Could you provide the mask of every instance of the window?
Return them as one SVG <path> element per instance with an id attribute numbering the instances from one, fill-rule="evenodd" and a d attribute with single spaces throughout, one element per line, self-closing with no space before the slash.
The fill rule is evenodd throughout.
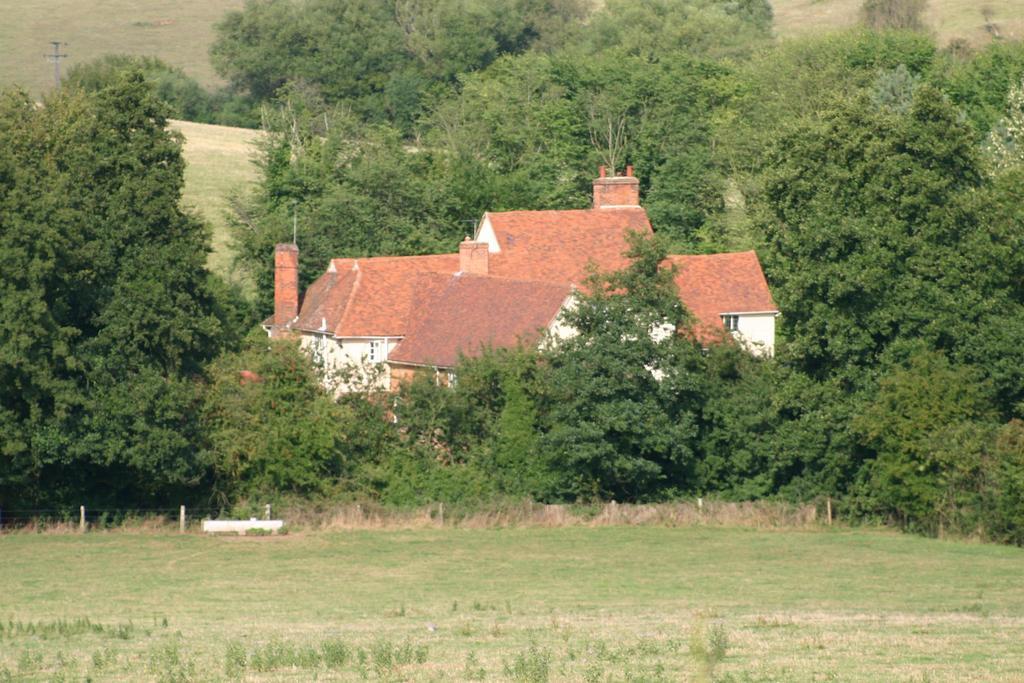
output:
<path id="1" fill-rule="evenodd" d="M 739 315 L 731 314 L 721 316 L 725 329 L 731 332 L 738 331 Z"/>
<path id="2" fill-rule="evenodd" d="M 447 386 L 450 388 L 455 388 L 457 385 L 457 376 L 455 372 L 449 370 L 447 373 Z"/>
<path id="3" fill-rule="evenodd" d="M 386 359 L 387 351 L 386 340 L 371 340 L 369 343 L 369 348 L 368 361 L 371 363 L 380 363 Z"/>

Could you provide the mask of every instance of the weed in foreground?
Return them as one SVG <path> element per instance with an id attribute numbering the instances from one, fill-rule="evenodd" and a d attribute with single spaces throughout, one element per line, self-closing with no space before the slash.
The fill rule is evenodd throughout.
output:
<path id="1" fill-rule="evenodd" d="M 246 668 L 248 659 L 246 650 L 243 644 L 237 641 L 230 641 L 226 647 L 225 660 L 225 675 L 230 678 L 236 678 L 241 677 Z"/>
<path id="2" fill-rule="evenodd" d="M 512 660 L 504 662 L 504 672 L 506 677 L 514 681 L 519 681 L 525 683 L 547 683 L 550 678 L 551 661 L 552 657 L 549 650 L 538 648 L 534 643 L 525 651 L 517 653 Z"/>
<path id="3" fill-rule="evenodd" d="M 471 651 L 467 654 L 462 676 L 464 680 L 473 681 L 484 681 L 487 677 L 486 669 L 481 665 L 475 653 Z"/>
<path id="4" fill-rule="evenodd" d="M 718 664 L 725 658 L 728 646 L 728 639 L 722 624 L 718 622 L 713 623 L 709 626 L 702 617 L 695 624 L 690 638 L 689 649 L 690 655 L 696 666 L 694 680 L 700 683 L 711 683 L 714 679 L 714 673 Z"/>
<path id="5" fill-rule="evenodd" d="M 46 621 L 30 621 L 26 622 L 9 620 L 5 623 L 0 621 L 0 640 L 21 637 L 33 636 L 45 640 L 59 638 L 67 638 L 89 634 L 99 635 L 124 640 L 129 640 L 135 635 L 136 629 L 132 622 L 110 625 L 92 622 L 89 618 L 78 618 L 74 619 L 61 619 Z M 147 631 L 143 632 L 148 636 L 151 632 Z"/>
<path id="6" fill-rule="evenodd" d="M 275 639 L 259 647 L 252 653 L 248 663 L 250 668 L 259 672 L 267 672 L 284 668 L 294 668 L 309 669 L 318 667 L 320 660 L 320 653 L 312 647 L 298 647 L 291 643 Z"/>
<path id="7" fill-rule="evenodd" d="M 350 651 L 347 645 L 343 642 L 339 640 L 328 640 L 322 642 L 320 648 L 323 665 L 330 669 L 339 668 L 345 665 L 350 656 Z"/>
<path id="8" fill-rule="evenodd" d="M 414 645 L 407 640 L 400 644 L 395 644 L 386 639 L 377 641 L 371 648 L 370 655 L 373 661 L 374 668 L 378 675 L 382 677 L 398 667 L 415 663 L 422 664 L 426 662 L 428 653 L 427 647 L 422 645 Z"/>
<path id="9" fill-rule="evenodd" d="M 171 641 L 157 646 L 151 649 L 149 658 L 148 669 L 150 674 L 154 675 L 158 683 L 189 683 L 198 680 L 195 662 L 181 652 L 180 644 L 176 641 Z"/>

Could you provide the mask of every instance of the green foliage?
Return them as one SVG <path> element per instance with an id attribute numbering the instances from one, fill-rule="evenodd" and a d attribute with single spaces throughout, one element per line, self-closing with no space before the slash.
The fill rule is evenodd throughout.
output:
<path id="1" fill-rule="evenodd" d="M 268 341 L 255 331 L 243 351 L 222 356 L 209 366 L 210 383 L 205 395 L 200 420 L 208 446 L 200 456 L 213 474 L 213 494 L 224 503 L 243 497 L 281 493 L 325 493 L 338 484 L 340 478 L 349 471 L 351 459 L 360 454 L 345 442 L 346 427 L 356 420 L 354 411 L 336 403 L 324 391 L 309 359 L 290 340 Z"/>
<path id="2" fill-rule="evenodd" d="M 987 147 L 988 156 L 995 171 L 999 172 L 1024 165 L 1024 81 L 1011 88 L 1007 98 L 1006 115 L 999 120 L 989 135 Z"/>
<path id="3" fill-rule="evenodd" d="M 668 54 L 683 53 L 694 55 L 727 56 L 748 55 L 771 38 L 772 8 L 766 0 L 742 0 L 738 2 L 718 0 L 609 0 L 592 18 L 580 41 L 590 53 L 614 51 L 653 61 Z"/>
<path id="4" fill-rule="evenodd" d="M 1024 76 L 1024 42 L 1001 41 L 991 43 L 969 59 L 953 63 L 943 76 L 943 88 L 963 111 L 976 130 L 982 134 L 987 134 L 1006 113 L 1007 98 L 1012 87 L 1020 83 Z"/>
<path id="5" fill-rule="evenodd" d="M 700 347 L 686 335 L 675 333 L 689 318 L 678 299 L 671 271 L 658 267 L 665 255 L 661 242 L 634 234 L 631 238 L 631 265 L 620 273 L 596 274 L 588 281 L 588 293 L 578 295 L 575 306 L 565 313 L 565 322 L 577 330 L 578 335 L 559 342 L 549 357 L 547 404 L 541 409 L 548 423 L 544 441 L 562 478 L 559 495 L 587 499 L 633 500 L 692 489 L 700 406 L 704 393 Z"/>
<path id="6" fill-rule="evenodd" d="M 502 393 L 505 400 L 495 428 L 492 473 L 502 491 L 510 495 L 520 497 L 530 497 L 549 488 L 549 484 L 543 480 L 549 478 L 540 449 L 538 429 L 538 417 L 536 407 L 523 386 L 522 380 L 510 372 L 502 380 Z"/>
<path id="7" fill-rule="evenodd" d="M 169 117 L 188 121 L 250 127 L 257 127 L 260 118 L 251 100 L 222 90 L 213 92 L 207 90 L 181 69 L 170 65 L 155 57 L 118 54 L 108 54 L 89 62 L 79 63 L 71 67 L 62 82 L 63 87 L 79 88 L 88 92 L 97 92 L 114 84 L 128 72 L 141 72 L 151 85 L 158 98 L 167 104 Z"/>
<path id="8" fill-rule="evenodd" d="M 346 102 L 363 120 L 390 121 L 407 133 L 420 112 L 423 98 L 438 86 L 453 82 L 456 75 L 485 67 L 502 54 L 518 53 L 530 48 L 557 45 L 585 13 L 586 5 L 578 0 L 520 0 L 505 4 L 490 0 L 444 0 L 432 3 L 322 0 L 261 0 L 247 3 L 243 10 L 229 12 L 217 28 L 218 38 L 210 50 L 215 68 L 237 88 L 262 101 L 272 99 L 287 82 L 303 82 L 314 88 L 329 103 Z"/>
<path id="9" fill-rule="evenodd" d="M 4 93 L 0 107 L 0 251 L 5 276 L 0 285 L 0 420 L 6 432 L 0 464 L 0 501 L 21 503 L 56 502 L 74 494 L 76 500 L 146 500 L 168 490 L 189 490 L 199 476 L 191 456 L 196 436 L 193 413 L 196 398 L 191 379 L 219 348 L 222 328 L 203 265 L 209 238 L 205 227 L 178 207 L 183 169 L 178 138 L 166 131 L 166 110 L 139 73 L 133 71 L 95 94 L 65 90 L 38 107 L 19 93 Z"/>
<path id="10" fill-rule="evenodd" d="M 90 92 L 96 92 L 113 84 L 127 71 L 140 71 L 153 86 L 156 95 L 169 105 L 169 115 L 174 118 L 200 122 L 212 122 L 212 108 L 209 96 L 198 83 L 179 68 L 170 65 L 155 57 L 110 54 L 89 62 L 76 64 L 70 68 L 62 83 L 63 87 L 75 87 Z"/>
<path id="11" fill-rule="evenodd" d="M 880 381 L 876 396 L 851 423 L 862 442 L 878 455 L 868 466 L 867 475 L 870 480 L 870 498 L 881 512 L 895 516 L 903 525 L 933 530 L 956 508 L 960 485 L 974 478 L 973 469 L 978 465 L 969 460 L 978 453 L 977 432 L 964 432 L 965 425 L 990 423 L 994 417 L 990 388 L 975 368 L 952 366 L 941 353 L 923 350 L 912 353 L 906 365 L 896 367 Z"/>

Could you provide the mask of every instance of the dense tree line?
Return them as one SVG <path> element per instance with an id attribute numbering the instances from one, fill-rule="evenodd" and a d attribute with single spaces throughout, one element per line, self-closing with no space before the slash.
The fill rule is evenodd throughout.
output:
<path id="1" fill-rule="evenodd" d="M 598 9 L 568 0 L 497 3 L 480 0 L 414 2 L 259 0 L 224 18 L 214 50 L 215 64 L 269 133 L 260 154 L 261 183 L 235 206 L 236 252 L 259 286 L 255 311 L 201 267 L 208 241 L 203 226 L 176 207 L 182 179 L 178 143 L 163 127 L 169 100 L 175 111 L 215 111 L 181 76 L 157 62 L 93 64 L 40 107 L 10 92 L 0 108 L 0 248 L 4 269 L 0 332 L 0 507 L 96 502 L 125 505 L 188 497 L 226 504 L 258 496 L 368 497 L 394 504 L 528 497 L 544 501 L 668 499 L 688 495 L 809 501 L 831 495 L 845 514 L 931 533 L 953 531 L 1024 544 L 1024 200 L 1023 46 L 1005 41 L 974 51 L 941 48 L 920 32 L 856 30 L 779 43 L 772 39 L 770 7 L 760 0 L 610 0 Z M 291 345 L 244 332 L 270 305 L 273 245 L 299 226 L 304 284 L 321 272 L 330 257 L 451 251 L 485 210 L 583 207 L 599 164 L 635 167 L 658 240 L 633 244 L 633 265 L 623 272 L 598 274 L 572 317 L 581 335 L 553 350 L 496 352 L 462 362 L 453 390 L 424 377 L 392 397 L 368 392 L 335 400 L 321 388 L 317 368 Z M 777 358 L 757 360 L 731 344 L 703 350 L 687 335 L 650 339 L 651 326 L 686 322 L 666 273 L 655 267 L 664 251 L 699 251 L 757 248 L 781 311 Z"/>

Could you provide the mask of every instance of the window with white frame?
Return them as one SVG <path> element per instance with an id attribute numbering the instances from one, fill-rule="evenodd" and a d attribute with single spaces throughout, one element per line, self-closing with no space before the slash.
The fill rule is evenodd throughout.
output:
<path id="1" fill-rule="evenodd" d="M 739 323 L 739 315 L 733 314 L 721 315 L 725 329 L 731 332 L 738 331 Z"/>
<path id="2" fill-rule="evenodd" d="M 370 340 L 369 345 L 368 362 L 373 363 L 380 363 L 387 359 L 387 344 L 386 340 Z"/>
<path id="3" fill-rule="evenodd" d="M 453 371 L 449 370 L 447 373 L 447 386 L 454 389 L 457 385 L 457 374 Z"/>

